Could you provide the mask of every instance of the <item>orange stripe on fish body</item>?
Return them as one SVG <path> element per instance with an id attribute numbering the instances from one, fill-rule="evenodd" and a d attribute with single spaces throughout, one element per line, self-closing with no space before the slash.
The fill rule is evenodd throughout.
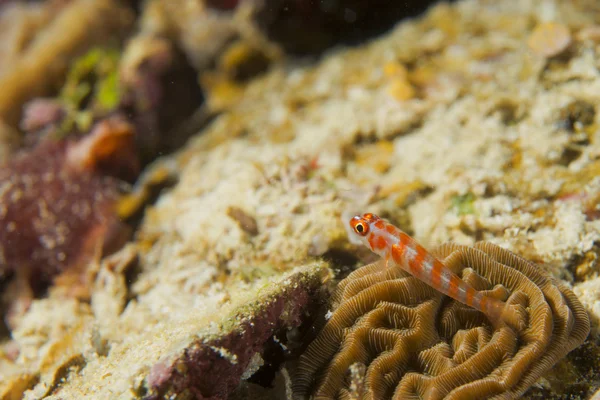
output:
<path id="1" fill-rule="evenodd" d="M 467 305 L 471 307 L 477 308 L 479 307 L 474 307 L 474 298 L 476 294 L 476 292 L 473 288 L 469 287 L 467 289 L 465 301 Z"/>
<path id="2" fill-rule="evenodd" d="M 441 291 L 441 279 L 444 268 L 446 268 L 440 261 L 434 258 L 432 264 L 432 266 L 430 274 L 430 282 L 433 287 L 437 290 Z"/>
<path id="3" fill-rule="evenodd" d="M 398 244 L 396 244 L 392 246 L 392 257 L 393 261 L 397 264 L 401 264 L 403 261 L 404 254 L 406 247 Z"/>
<path id="4" fill-rule="evenodd" d="M 423 269 L 423 263 L 427 255 L 426 251 L 422 248 L 419 247 L 421 246 L 417 246 L 412 249 L 415 251 L 415 255 L 409 262 L 410 269 L 413 274 L 421 279 L 428 280 L 424 270 Z"/>
<path id="5" fill-rule="evenodd" d="M 367 239 L 370 247 L 373 252 L 376 248 L 376 241 L 378 237 L 379 236 L 372 232 L 371 232 L 368 237 Z"/>
<path id="6" fill-rule="evenodd" d="M 456 275 L 452 275 L 450 279 L 447 295 L 457 300 L 458 300 L 458 293 L 459 285 L 463 282 Z"/>
<path id="7" fill-rule="evenodd" d="M 489 299 L 485 296 L 481 295 L 480 297 L 479 295 L 479 307 L 477 307 L 478 309 L 486 314 L 490 313 L 489 312 Z"/>
<path id="8" fill-rule="evenodd" d="M 395 250 L 396 254 L 397 252 L 397 256 L 393 258 L 399 265 L 405 265 L 408 271 L 410 266 L 404 264 L 406 263 L 407 251 L 412 250 L 412 247 L 410 246 L 412 239 L 406 234 L 404 232 L 398 231 L 398 235 L 396 236 L 398 239 L 398 243 L 392 246 L 392 256 Z"/>
<path id="9" fill-rule="evenodd" d="M 388 244 L 386 240 L 383 236 L 379 236 L 376 242 L 377 249 L 382 250 L 383 250 L 388 247 Z"/>

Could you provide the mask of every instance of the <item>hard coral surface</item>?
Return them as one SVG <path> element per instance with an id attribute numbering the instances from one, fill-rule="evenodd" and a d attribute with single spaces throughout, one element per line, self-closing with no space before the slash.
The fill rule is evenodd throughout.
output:
<path id="1" fill-rule="evenodd" d="M 420 398 L 441 399 L 517 398 L 567 353 L 583 343 L 589 332 L 589 317 L 575 295 L 563 284 L 542 273 L 536 265 L 490 243 L 480 242 L 473 248 L 451 244 L 444 245 L 433 252 L 442 260 L 452 254 L 454 260 L 459 255 L 460 263 L 453 263 L 453 270 L 472 286 L 504 301 L 517 298 L 528 311 L 526 326 L 521 332 L 506 326 L 492 328 L 481 313 L 452 300 L 447 299 L 434 289 L 408 274 L 396 265 L 389 268 L 382 262 L 360 268 L 339 283 L 334 299 L 334 310 L 326 326 L 301 358 L 295 380 L 295 392 L 299 399 L 311 394 L 319 398 L 394 399 Z M 345 379 L 354 364 L 362 367 L 362 374 L 355 378 L 360 382 Z"/>

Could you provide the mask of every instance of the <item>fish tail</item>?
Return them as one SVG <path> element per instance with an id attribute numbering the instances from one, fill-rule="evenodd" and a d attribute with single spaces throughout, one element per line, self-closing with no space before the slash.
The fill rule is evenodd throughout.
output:
<path id="1" fill-rule="evenodd" d="M 514 294 L 505 302 L 495 299 L 491 299 L 486 314 L 495 328 L 507 326 L 518 332 L 524 330 L 528 324 L 528 314 L 525 305 L 525 301 L 524 294 L 518 292 Z"/>

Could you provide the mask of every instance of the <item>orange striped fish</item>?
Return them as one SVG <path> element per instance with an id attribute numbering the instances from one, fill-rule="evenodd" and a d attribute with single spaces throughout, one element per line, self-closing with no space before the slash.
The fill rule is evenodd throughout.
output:
<path id="1" fill-rule="evenodd" d="M 412 275 L 442 293 L 466 305 L 482 312 L 488 317 L 494 326 L 500 325 L 503 319 L 506 303 L 494 298 L 484 295 L 462 280 L 439 260 L 407 234 L 386 221 L 371 213 L 366 213 L 361 216 L 354 216 L 350 221 L 350 226 L 354 235 L 374 252 L 382 257 L 388 265 L 393 262 Z"/>

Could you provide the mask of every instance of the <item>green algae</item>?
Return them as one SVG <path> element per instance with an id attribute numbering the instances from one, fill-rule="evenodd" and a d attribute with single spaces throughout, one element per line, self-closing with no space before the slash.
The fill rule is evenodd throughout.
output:
<path id="1" fill-rule="evenodd" d="M 474 194 L 470 192 L 466 193 L 467 194 L 453 196 L 451 199 L 451 207 L 459 216 L 468 215 L 474 214 L 475 212 L 474 201 L 475 203 L 476 198 Z"/>
<path id="2" fill-rule="evenodd" d="M 68 134 L 74 130 L 82 132 L 90 128 L 95 116 L 103 115 L 116 108 L 120 101 L 122 93 L 119 76 L 119 65 L 120 53 L 118 49 L 95 47 L 75 60 L 67 75 L 66 81 L 59 95 L 59 99 L 65 108 L 67 114 L 60 127 L 59 132 L 60 137 Z"/>

